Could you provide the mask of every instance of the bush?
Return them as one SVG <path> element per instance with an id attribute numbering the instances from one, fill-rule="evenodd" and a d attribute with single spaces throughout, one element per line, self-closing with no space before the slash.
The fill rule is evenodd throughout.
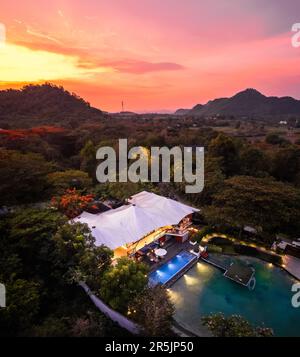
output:
<path id="1" fill-rule="evenodd" d="M 74 189 L 84 189 L 89 187 L 92 185 L 92 181 L 86 172 L 81 171 L 77 170 L 66 170 L 68 171 L 50 173 L 48 176 L 48 181 L 52 188 L 52 194 L 63 194 L 66 189 L 76 188 Z"/>
<path id="2" fill-rule="evenodd" d="M 286 139 L 279 135 L 275 133 L 271 133 L 267 135 L 265 140 L 266 142 L 267 143 L 273 145 L 283 145 L 290 144 L 290 142 Z"/>
<path id="3" fill-rule="evenodd" d="M 277 265 L 281 265 L 282 263 L 282 258 L 279 256 L 267 253 L 268 252 L 263 252 L 259 250 L 254 247 L 252 247 L 244 245 L 236 244 L 235 246 L 234 244 L 235 252 L 238 254 L 252 256 L 268 262 L 270 262 Z"/>
<path id="4" fill-rule="evenodd" d="M 211 253 L 222 253 L 223 250 L 222 247 L 220 247 L 216 245 L 212 244 L 208 244 L 207 249 L 208 252 Z"/>
<path id="5" fill-rule="evenodd" d="M 271 328 L 267 328 L 263 326 L 253 326 L 246 320 L 242 316 L 236 315 L 232 315 L 227 317 L 222 313 L 218 313 L 202 317 L 202 323 L 212 332 L 213 336 L 218 337 L 271 337 L 275 334 Z"/>
<path id="6" fill-rule="evenodd" d="M 225 238 L 219 237 L 213 237 L 210 241 L 211 244 L 219 246 L 229 246 L 233 244 L 230 240 Z"/>
<path id="7" fill-rule="evenodd" d="M 212 227 L 208 226 L 206 226 L 198 232 L 193 234 L 191 240 L 198 243 L 201 243 L 201 241 L 205 236 L 214 232 L 214 229 Z"/>

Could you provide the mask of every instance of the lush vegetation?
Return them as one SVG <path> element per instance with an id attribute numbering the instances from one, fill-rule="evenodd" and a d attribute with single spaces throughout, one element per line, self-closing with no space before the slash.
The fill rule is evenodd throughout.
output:
<path id="1" fill-rule="evenodd" d="M 116 266 L 113 266 L 104 273 L 99 285 L 99 294 L 104 300 L 108 302 L 111 307 L 124 313 L 128 312 L 129 303 L 135 299 L 141 291 L 143 291 L 148 281 L 147 275 L 148 271 L 148 267 L 141 263 L 137 263 L 130 259 L 124 257 L 119 259 Z"/>
<path id="2" fill-rule="evenodd" d="M 71 327 L 85 321 L 87 330 L 91 333 L 90 324 L 94 326 L 99 325 L 100 330 L 95 329 L 94 334 L 105 333 L 107 322 L 105 318 L 97 313 L 85 294 L 77 285 L 78 280 L 84 279 L 93 287 L 98 286 L 101 276 L 110 265 L 112 252 L 105 247 L 96 247 L 87 226 L 79 224 L 70 226 L 64 217 L 54 210 L 23 209 L 10 215 L 0 222 L 0 248 L 1 252 L 0 261 L 0 281 L 5 282 L 8 297 L 7 308 L 0 310 L 0 334 L 13 336 L 44 335 L 54 336 L 65 335 L 65 331 L 72 335 Z"/>
<path id="3" fill-rule="evenodd" d="M 122 200 L 144 189 L 177 198 L 201 208 L 201 222 L 210 227 L 202 230 L 194 239 L 199 241 L 212 230 L 224 231 L 233 230 L 240 238 L 245 225 L 257 228 L 258 234 L 253 238 L 268 247 L 278 232 L 293 237 L 300 236 L 300 137 L 295 128 L 289 132 L 279 128 L 275 120 L 245 120 L 229 117 L 207 118 L 188 116 L 133 115 L 125 119 L 96 110 L 83 100 L 59 87 L 47 84 L 41 86 L 28 86 L 20 91 L 9 90 L 0 92 L 0 220 L 0 281 L 6 284 L 9 298 L 7 309 L 0 311 L 0 335 L 85 336 L 124 333 L 110 323 L 96 310 L 76 283 L 81 279 L 86 281 L 94 291 L 112 307 L 131 316 L 144 327 L 144 333 L 153 336 L 164 332 L 169 334 L 172 315 L 172 307 L 164 290 L 147 290 L 147 267 L 123 258 L 111 267 L 111 251 L 105 247 L 97 247 L 87 227 L 80 225 L 70 225 L 66 222 L 94 203 L 94 200 L 112 198 Z M 102 146 L 111 146 L 117 149 L 118 138 L 128 138 L 129 148 L 135 146 L 205 146 L 205 187 L 202 193 L 187 196 L 184 190 L 185 184 L 116 183 L 98 184 L 95 178 L 96 164 L 95 151 Z"/>
<path id="4" fill-rule="evenodd" d="M 272 337 L 273 333 L 272 329 L 264 327 L 254 327 L 246 320 L 242 317 L 237 315 L 226 317 L 221 313 L 217 314 L 203 317 L 202 322 L 211 332 L 215 337 Z"/>
<path id="5" fill-rule="evenodd" d="M 144 334 L 148 336 L 168 336 L 172 335 L 171 327 L 173 318 L 174 307 L 170 301 L 167 290 L 161 286 L 159 284 L 153 288 L 148 287 L 139 295 L 132 302 L 129 306 L 129 315 L 139 324 L 144 327 Z"/>

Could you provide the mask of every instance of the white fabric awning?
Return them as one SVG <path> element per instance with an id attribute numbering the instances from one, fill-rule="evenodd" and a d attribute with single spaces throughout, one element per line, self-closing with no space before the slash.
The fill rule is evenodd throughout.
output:
<path id="1" fill-rule="evenodd" d="M 73 220 L 73 221 L 87 224 L 96 240 L 96 245 L 99 246 L 103 244 L 113 250 L 123 245 L 136 242 L 149 233 L 162 227 L 178 224 L 182 219 L 188 215 L 200 210 L 186 205 L 171 199 L 166 198 L 149 192 L 144 191 L 129 198 L 129 204 L 100 214 L 92 214 L 84 212 Z"/>

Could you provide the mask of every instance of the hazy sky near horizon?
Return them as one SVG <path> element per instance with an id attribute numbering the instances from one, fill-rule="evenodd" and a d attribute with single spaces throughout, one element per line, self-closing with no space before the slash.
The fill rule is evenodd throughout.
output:
<path id="1" fill-rule="evenodd" d="M 300 22 L 300 0 L 201 0 L 78 0 L 10 0 L 1 4 L 0 21 L 6 28 L 7 44 L 0 47 L 0 89 L 21 87 L 25 84 L 49 81 L 62 85 L 67 89 L 75 92 L 95 106 L 107 111 L 120 111 L 122 99 L 126 110 L 138 111 L 167 109 L 172 110 L 182 107 L 190 108 L 198 103 L 204 103 L 213 98 L 228 96 L 249 87 L 253 87 L 268 95 L 290 95 L 300 99 L 300 49 L 291 46 L 292 25 Z"/>

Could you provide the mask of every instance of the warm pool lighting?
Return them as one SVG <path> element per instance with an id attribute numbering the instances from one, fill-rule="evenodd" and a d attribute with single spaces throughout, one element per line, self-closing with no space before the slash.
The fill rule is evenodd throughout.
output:
<path id="1" fill-rule="evenodd" d="M 195 256 L 190 253 L 187 251 L 183 251 L 183 252 L 172 258 L 171 260 L 160 266 L 158 270 L 156 270 L 149 274 L 149 280 L 150 284 L 154 285 L 158 283 L 163 284 L 165 284 L 170 280 L 187 265 L 193 260 L 195 260 Z"/>
<path id="2" fill-rule="evenodd" d="M 198 262 L 197 265 L 197 270 L 200 272 L 205 273 L 203 272 L 208 272 L 209 270 L 209 266 L 205 264 Z"/>
<path id="3" fill-rule="evenodd" d="M 184 278 L 187 285 L 195 285 L 197 283 L 197 279 L 194 277 L 192 277 L 188 275 L 184 275 Z"/>
<path id="4" fill-rule="evenodd" d="M 271 264 L 270 262 L 268 265 L 269 268 L 272 268 L 273 266 L 272 262 Z"/>

